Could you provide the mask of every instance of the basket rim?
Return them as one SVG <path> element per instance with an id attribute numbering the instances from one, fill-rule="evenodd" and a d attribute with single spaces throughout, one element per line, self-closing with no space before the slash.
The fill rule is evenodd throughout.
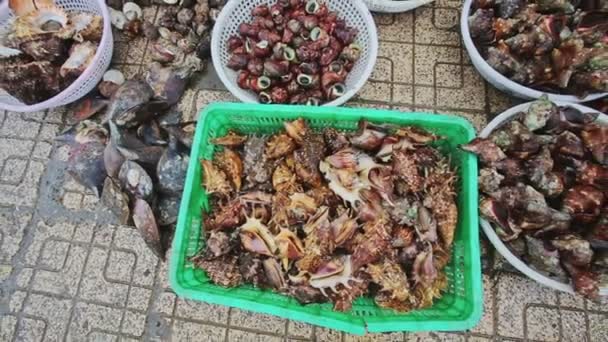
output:
<path id="1" fill-rule="evenodd" d="M 414 1 L 406 1 L 384 0 L 363 0 L 370 10 L 375 12 L 382 13 L 399 13 L 404 12 L 415 9 L 422 6 L 427 5 L 435 1 L 436 0 L 415 0 L 419 2 L 413 6 L 412 3 Z"/>
<path id="2" fill-rule="evenodd" d="M 39 111 L 61 106 L 67 104 L 62 101 L 57 101 L 58 98 L 65 99 L 65 95 L 74 92 L 80 85 L 83 81 L 90 78 L 99 62 L 103 53 L 102 46 L 113 49 L 113 40 L 111 24 L 109 12 L 106 4 L 104 0 L 94 0 L 98 4 L 100 8 L 103 21 L 103 30 L 102 37 L 99 43 L 94 57 L 83 73 L 66 88 L 54 96 L 44 101 L 30 105 L 17 105 L 7 104 L 0 102 L 0 109 L 2 110 L 25 113 Z M 8 0 L 0 4 L 0 13 L 5 13 L 11 11 L 8 5 Z"/>
<path id="3" fill-rule="evenodd" d="M 217 19 L 212 35 L 211 51 L 213 67 L 223 84 L 230 92 L 234 96 L 242 102 L 247 103 L 256 104 L 260 102 L 244 97 L 244 93 L 249 91 L 241 89 L 237 86 L 236 79 L 232 80 L 226 73 L 226 67 L 222 64 L 219 50 L 223 45 L 220 40 L 221 33 L 224 29 L 223 23 L 230 20 L 230 16 L 234 11 L 245 0 L 231 0 L 224 6 Z M 367 82 L 371 75 L 375 66 L 377 60 L 379 43 L 376 25 L 374 19 L 369 10 L 362 0 L 345 0 L 352 1 L 355 6 L 366 22 L 371 24 L 367 27 L 369 31 L 369 48 L 370 54 L 369 61 L 360 60 L 355 63 L 360 63 L 367 62 L 361 75 L 352 88 L 346 91 L 344 95 L 334 100 L 320 105 L 329 107 L 334 106 L 340 106 L 357 94 Z"/>
<path id="4" fill-rule="evenodd" d="M 608 95 L 608 92 L 590 94 L 583 98 L 580 98 L 574 95 L 567 95 L 540 91 L 523 85 L 513 81 L 501 74 L 489 65 L 483 58 L 476 47 L 471 37 L 469 28 L 468 19 L 470 13 L 473 0 L 465 0 L 462 7 L 460 21 L 460 31 L 463 42 L 471 61 L 481 76 L 489 83 L 501 91 L 523 99 L 536 99 L 546 94 L 550 100 L 575 103 L 580 103 L 592 101 Z M 507 91 L 500 88 L 499 85 L 507 89 Z"/>
<path id="5" fill-rule="evenodd" d="M 567 283 L 561 282 L 546 276 L 530 266 L 514 254 L 509 249 L 496 233 L 490 222 L 480 217 L 479 221 L 482 229 L 496 250 L 513 266 L 529 278 L 542 285 L 562 292 L 574 294 L 575 293 L 571 282 Z M 514 106 L 504 111 L 487 124 L 480 133 L 479 136 L 486 139 L 491 133 L 500 127 L 514 120 L 519 113 L 529 108 L 533 101 Z M 570 106 L 583 112 L 600 113 L 595 122 L 608 124 L 608 115 L 586 106 L 580 104 L 561 101 L 551 101 L 559 106 Z M 600 288 L 600 295 L 608 295 L 608 288 Z"/>
<path id="6" fill-rule="evenodd" d="M 323 326 L 360 335 L 370 332 L 413 331 L 437 330 L 446 331 L 464 330 L 474 327 L 481 319 L 483 308 L 483 289 L 481 277 L 481 267 L 479 245 L 479 229 L 477 209 L 477 176 L 469 178 L 467 190 L 460 190 L 472 197 L 470 201 L 475 203 L 467 206 L 466 215 L 471 219 L 467 228 L 469 235 L 462 246 L 470 253 L 470 276 L 466 279 L 470 283 L 471 295 L 467 297 L 467 317 L 460 319 L 419 321 L 415 323 L 389 319 L 384 322 L 368 322 L 362 318 L 355 322 L 347 322 L 324 317 L 327 321 Z M 298 311 L 270 304 L 255 302 L 247 299 L 231 297 L 195 290 L 182 282 L 178 271 L 181 267 L 182 253 L 187 243 L 180 238 L 173 238 L 168 270 L 170 286 L 178 296 L 263 313 L 306 322 L 317 325 L 321 324 L 318 319 L 321 315 Z M 186 230 L 188 210 L 191 205 L 193 188 L 187 185 L 194 181 L 196 163 L 192 160 L 198 160 L 201 144 L 195 143 L 191 152 L 190 161 L 176 229 L 174 237 L 183 237 Z M 406 115 L 419 116 L 430 122 L 447 122 L 459 126 L 465 130 L 468 141 L 475 136 L 475 131 L 470 122 L 461 117 L 417 112 L 409 112 L 405 113 L 393 110 L 372 109 L 374 113 L 402 118 Z M 200 111 L 199 119 L 194 138 L 195 142 L 201 141 L 207 117 L 215 112 L 228 109 L 245 114 L 252 105 L 240 103 L 213 103 Z M 273 108 L 292 111 L 297 108 L 306 111 L 315 107 L 281 105 L 269 105 Z M 334 108 L 327 107 L 316 109 L 326 112 L 336 112 L 361 111 L 357 108 Z M 477 170 L 477 159 L 471 155 L 465 157 L 475 175 Z M 364 117 L 366 113 L 357 113 L 357 115 Z M 270 106 L 257 104 L 260 108 Z M 356 320 L 357 316 L 352 315 L 353 319 Z M 300 113 L 305 116 L 310 113 Z"/>

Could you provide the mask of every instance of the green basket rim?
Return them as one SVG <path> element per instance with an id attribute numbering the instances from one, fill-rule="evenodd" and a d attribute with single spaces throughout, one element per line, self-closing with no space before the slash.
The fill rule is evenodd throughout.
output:
<path id="1" fill-rule="evenodd" d="M 473 305 L 469 315 L 465 319 L 416 321 L 413 328 L 413 322 L 398 323 L 393 320 L 382 322 L 366 322 L 364 318 L 352 316 L 360 325 L 324 317 L 325 322 L 320 323 L 317 315 L 253 301 L 194 290 L 182 285 L 177 277 L 181 259 L 175 251 L 182 251 L 183 241 L 180 237 L 185 234 L 187 216 L 193 189 L 190 185 L 195 177 L 195 164 L 194 160 L 198 160 L 201 138 L 207 117 L 219 110 L 238 110 L 244 113 L 252 108 L 251 104 L 218 102 L 208 105 L 200 111 L 192 147 L 185 185 L 179 212 L 178 221 L 172 244 L 172 252 L 168 269 L 170 286 L 179 297 L 192 298 L 210 303 L 278 316 L 292 320 L 297 320 L 358 335 L 369 333 L 375 333 L 401 331 L 458 331 L 472 329 L 481 319 L 483 311 L 483 292 L 479 244 L 479 228 L 477 206 L 467 208 L 470 219 L 469 229 L 470 237 L 465 241 L 467 250 L 471 252 L 471 262 L 470 269 L 472 294 L 479 294 L 466 299 Z M 363 108 L 329 107 L 314 107 L 316 111 L 353 115 L 354 111 L 366 110 L 372 113 L 372 119 L 387 118 L 398 118 L 423 116 L 425 121 L 447 123 L 460 126 L 466 133 L 467 142 L 476 136 L 475 130 L 469 121 L 459 116 L 427 113 L 423 112 L 402 112 L 390 110 Z M 477 177 L 473 177 L 461 191 L 466 192 L 477 201 L 478 192 Z M 252 105 L 294 111 L 310 111 L 312 107 L 285 105 Z M 476 171 L 477 169 L 477 159 L 472 155 L 464 156 Z M 362 119 L 368 115 L 361 115 Z"/>

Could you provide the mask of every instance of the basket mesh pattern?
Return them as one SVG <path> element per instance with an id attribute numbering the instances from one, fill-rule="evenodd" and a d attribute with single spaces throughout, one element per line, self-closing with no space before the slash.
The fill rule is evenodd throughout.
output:
<path id="1" fill-rule="evenodd" d="M 363 0 L 370 10 L 371 11 L 385 13 L 394 13 L 405 12 L 416 8 L 430 3 L 435 0 Z"/>
<path id="2" fill-rule="evenodd" d="M 100 81 L 111 62 L 113 47 L 113 41 L 108 11 L 104 0 L 55 0 L 56 5 L 68 12 L 81 11 L 94 13 L 103 17 L 103 34 L 94 59 L 77 80 L 76 80 L 68 87 L 52 98 L 40 103 L 32 105 L 27 105 L 3 91 L 0 91 L 0 109 L 23 112 L 29 112 L 38 111 L 71 103 L 81 98 L 91 91 Z M 0 6 L 0 35 L 4 34 L 9 29 L 11 21 L 14 15 L 8 7 L 7 1 Z"/>
<path id="3" fill-rule="evenodd" d="M 349 26 L 356 27 L 359 31 L 355 41 L 362 47 L 361 59 L 354 65 L 345 82 L 346 88 L 346 95 L 325 105 L 339 105 L 345 102 L 357 92 L 364 84 L 371 74 L 377 57 L 378 39 L 374 21 L 366 6 L 359 0 L 325 0 L 329 10 L 337 13 L 339 18 L 344 19 Z M 230 56 L 227 50 L 226 43 L 231 36 L 238 35 L 238 27 L 242 22 L 252 22 L 251 10 L 261 4 L 273 5 L 277 0 L 231 0 L 224 8 L 214 27 L 212 46 L 213 46 L 213 63 L 219 77 L 230 91 L 238 98 L 245 102 L 254 103 L 258 102 L 256 95 L 251 91 L 240 89 L 236 83 L 237 73 L 226 66 Z"/>
<path id="4" fill-rule="evenodd" d="M 475 135 L 473 129 L 462 121 L 425 114 L 421 115 L 363 109 L 253 105 L 221 104 L 210 106 L 201 114 L 195 137 L 177 228 L 173 242 L 170 273 L 172 287 L 180 296 L 267 313 L 355 333 L 412 330 L 463 330 L 477 322 L 480 314 L 481 300 L 478 234 L 476 178 L 477 172 L 475 161 L 456 147 Z M 416 125 L 447 137 L 438 147 L 445 153 L 449 153 L 461 180 L 458 202 L 460 217 L 451 260 L 446 269 L 448 288 L 440 300 L 436 301 L 433 307 L 404 314 L 377 307 L 371 298 L 357 298 L 350 312 L 335 312 L 329 303 L 302 306 L 295 299 L 247 285 L 229 289 L 212 284 L 203 270 L 195 268 L 189 260 L 206 244 L 201 234 L 202 213 L 211 210 L 206 193 L 202 189 L 200 159 L 211 159 L 219 147 L 208 142 L 212 138 L 222 136 L 231 130 L 257 135 L 274 133 L 283 129 L 283 121 L 305 116 L 312 128 L 334 127 L 341 130 L 356 130 L 358 120 L 364 116 L 372 122 Z"/>

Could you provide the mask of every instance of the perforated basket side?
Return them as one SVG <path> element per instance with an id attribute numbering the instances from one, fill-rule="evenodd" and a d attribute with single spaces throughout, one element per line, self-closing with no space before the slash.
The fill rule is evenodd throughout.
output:
<path id="1" fill-rule="evenodd" d="M 102 16 L 104 25 L 102 37 L 93 60 L 85 70 L 71 85 L 55 96 L 45 101 L 31 105 L 27 105 L 5 92 L 0 92 L 0 109 L 5 110 L 21 112 L 31 112 L 43 110 L 56 107 L 74 102 L 89 93 L 99 82 L 110 64 L 113 50 L 113 40 L 111 28 L 110 17 L 104 0 L 55 0 L 57 6 L 69 12 L 74 11 L 82 11 L 94 13 Z M 8 28 L 10 21 L 14 16 L 12 12 L 8 7 L 8 1 L 4 1 L 0 6 L 0 32 L 5 32 Z"/>
<path id="2" fill-rule="evenodd" d="M 373 18 L 364 3 L 360 0 L 326 0 L 328 8 L 337 13 L 339 17 L 344 19 L 348 25 L 358 28 L 359 32 L 355 40 L 362 48 L 361 56 L 345 80 L 346 93 L 338 99 L 324 104 L 328 106 L 337 106 L 343 104 L 361 89 L 371 74 L 377 59 L 378 47 L 378 41 L 376 27 Z M 219 77 L 231 93 L 242 101 L 248 103 L 258 103 L 257 97 L 253 92 L 241 89 L 236 83 L 237 73 L 226 66 L 230 56 L 227 50 L 226 43 L 231 36 L 238 35 L 238 27 L 243 22 L 248 22 L 252 20 L 251 10 L 261 4 L 273 5 L 277 0 L 231 0 L 223 9 L 215 24 L 212 39 L 212 58 L 214 67 Z"/>
<path id="3" fill-rule="evenodd" d="M 474 130 L 466 121 L 460 118 L 435 115 L 345 108 L 315 108 L 296 106 L 218 104 L 207 107 L 200 116 L 195 138 L 172 251 L 170 273 L 172 288 L 181 296 L 194 299 L 266 313 L 359 334 L 368 331 L 372 332 L 430 330 L 463 330 L 471 327 L 480 319 L 482 300 L 478 237 L 477 202 L 477 169 L 476 160 L 458 149 L 457 145 L 466 142 L 474 136 Z M 452 259 L 446 269 L 448 288 L 442 298 L 436 301 L 433 307 L 404 314 L 377 307 L 371 298 L 361 298 L 355 301 L 353 308 L 350 312 L 334 312 L 330 303 L 301 306 L 295 299 L 249 286 L 227 289 L 215 285 L 210 282 L 204 271 L 196 268 L 187 260 L 205 245 L 201 236 L 201 212 L 210 210 L 207 197 L 201 186 L 201 172 L 200 159 L 211 159 L 217 148 L 208 139 L 226 134 L 230 129 L 245 133 L 268 134 L 282 130 L 284 120 L 305 117 L 313 128 L 333 127 L 345 130 L 355 130 L 360 117 L 375 122 L 415 125 L 430 130 L 447 137 L 440 146 L 443 151 L 450 154 L 461 179 L 459 198 L 459 222 L 452 253 Z"/>
<path id="4" fill-rule="evenodd" d="M 418 7 L 426 5 L 435 1 L 436 0 L 363 0 L 370 10 L 370 11 L 384 13 L 397 13 L 409 11 Z"/>

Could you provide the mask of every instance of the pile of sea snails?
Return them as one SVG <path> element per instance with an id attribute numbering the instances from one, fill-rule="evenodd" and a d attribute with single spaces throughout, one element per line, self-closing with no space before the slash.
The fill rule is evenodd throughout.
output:
<path id="1" fill-rule="evenodd" d="M 210 57 L 210 37 L 211 29 L 226 0 L 173 0 L 135 1 L 144 6 L 155 4 L 160 4 L 159 15 L 155 22 L 143 18 L 143 12 L 140 6 L 133 2 L 123 2 L 119 0 L 110 0 L 109 4 L 114 27 L 121 31 L 129 37 L 143 35 L 149 40 L 148 48 L 151 59 L 160 63 L 176 66 L 184 66 L 197 63 Z"/>
<path id="2" fill-rule="evenodd" d="M 331 128 L 315 131 L 302 119 L 284 123 L 285 130 L 270 136 L 240 135 L 236 132 L 210 140 L 219 147 L 212 160 L 202 160 L 204 189 L 210 196 L 211 211 L 203 213 L 202 235 L 205 239 L 205 247 L 192 260 L 197 267 L 203 268 L 213 283 L 228 288 L 247 283 L 294 297 L 303 304 L 332 301 L 335 310 L 346 311 L 351 309 L 353 301 L 360 296 L 371 296 L 379 306 L 404 311 L 430 307 L 446 288 L 447 279 L 444 269 L 450 259 L 458 218 L 456 199 L 456 177 L 448 158 L 431 145 L 441 137 L 418 128 L 409 126 L 377 125 L 362 120 L 358 132 L 345 133 Z"/>
<path id="3" fill-rule="evenodd" d="M 516 82 L 539 90 L 584 96 L 589 93 L 608 92 L 608 1 L 585 1 L 551 0 L 536 1 L 520 0 L 474 0 L 471 6 L 471 13 L 468 23 L 472 38 L 487 63 L 498 72 Z"/>
<path id="4" fill-rule="evenodd" d="M 162 258 L 167 250 L 175 225 L 196 123 L 178 109 L 178 103 L 191 78 L 204 68 L 204 64 L 210 53 L 209 31 L 224 1 L 199 0 L 170 4 L 161 2 L 157 24 L 144 20 L 141 7 L 133 2 L 110 1 L 113 25 L 129 37 L 143 35 L 149 40 L 148 47 L 152 60 L 142 78 L 127 80 L 120 71 L 112 69 L 107 71 L 96 90 L 74 106 L 71 118 L 77 123 L 56 138 L 69 146 L 68 172 L 74 179 L 88 188 L 101 198 L 101 204 L 116 216 L 118 223 L 135 225 L 153 252 Z M 150 2 L 138 1 L 143 5 L 152 5 Z"/>
<path id="5" fill-rule="evenodd" d="M 608 127 L 596 121 L 597 113 L 584 113 L 572 107 L 558 107 L 545 97 L 533 102 L 527 110 L 493 132 L 485 139 L 478 138 L 462 148 L 478 155 L 482 167 L 479 173 L 480 202 L 479 207 L 480 215 L 491 223 L 497 234 L 510 250 L 537 271 L 561 282 L 571 280 L 577 292 L 591 298 L 598 297 L 598 288 L 608 286 Z"/>
<path id="6" fill-rule="evenodd" d="M 231 36 L 226 46 L 231 55 L 227 66 L 238 72 L 237 81 L 240 88 L 250 90 L 256 93 L 260 103 L 295 104 L 319 105 L 344 95 L 346 88 L 344 83 L 355 62 L 361 57 L 361 46 L 354 42 L 359 30 L 349 26 L 321 0 L 280 0 L 272 6 L 260 5 L 252 10 L 253 20 L 249 23 L 241 23 L 239 27 L 239 35 Z"/>

